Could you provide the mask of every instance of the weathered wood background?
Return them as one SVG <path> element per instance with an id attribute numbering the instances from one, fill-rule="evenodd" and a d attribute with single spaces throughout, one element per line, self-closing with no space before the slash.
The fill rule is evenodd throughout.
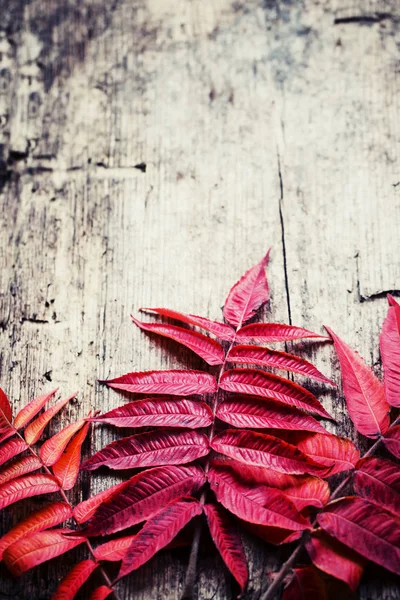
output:
<path id="1" fill-rule="evenodd" d="M 0 380 L 17 408 L 38 393 L 59 386 L 63 396 L 79 389 L 78 400 L 65 414 L 64 422 L 93 408 L 106 410 L 121 404 L 120 396 L 99 386 L 95 380 L 133 370 L 202 365 L 192 355 L 168 343 L 156 343 L 131 326 L 128 314 L 143 305 L 164 306 L 217 318 L 230 285 L 272 245 L 269 273 L 272 291 L 271 318 L 320 331 L 326 322 L 355 347 L 379 373 L 378 331 L 386 309 L 385 292 L 399 289 L 400 175 L 400 4 L 398 0 L 246 0 L 0 0 L 0 243 Z M 177 599 L 182 588 L 187 551 L 164 552 L 127 581 L 120 595 L 127 599 Z M 15 581 L 1 568 L 0 598 L 47 600 L 78 554 L 72 553 Z M 268 583 L 266 571 L 277 569 L 286 552 L 245 537 L 252 575 L 246 599 L 258 599 Z M 214 553 L 200 559 L 198 599 L 232 599 L 234 586 Z M 399 581 L 382 570 L 370 568 L 358 594 L 361 599 L 400 598 Z M 343 408 L 343 399 L 317 388 L 326 407 L 339 419 L 337 431 L 355 437 Z M 303 350 L 327 375 L 338 376 L 330 347 L 307 348 Z M 95 476 L 84 480 L 82 495 L 97 491 L 116 479 Z M 92 449 L 102 447 L 115 433 L 99 428 L 92 435 Z M 36 504 L 32 501 L 30 508 L 17 507 L 3 514 L 4 529 Z"/>

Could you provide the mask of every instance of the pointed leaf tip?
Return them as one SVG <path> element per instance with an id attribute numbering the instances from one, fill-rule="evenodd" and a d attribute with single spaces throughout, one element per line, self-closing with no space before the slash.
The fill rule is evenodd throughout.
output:
<path id="1" fill-rule="evenodd" d="M 50 392 L 36 398 L 31 401 L 19 411 L 15 418 L 14 423 L 15 429 L 21 429 L 31 421 L 38 413 L 47 402 L 49 400 L 58 392 L 58 387 Z"/>

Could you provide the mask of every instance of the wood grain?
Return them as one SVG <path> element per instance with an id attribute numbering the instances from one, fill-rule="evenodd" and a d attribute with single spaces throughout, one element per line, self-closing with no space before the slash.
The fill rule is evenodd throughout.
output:
<path id="1" fill-rule="evenodd" d="M 385 292 L 400 293 L 399 242 L 400 214 L 399 124 L 399 87 L 400 7 L 397 1 L 250 0 L 246 2 L 187 0 L 0 0 L 0 226 L 0 381 L 18 408 L 34 395 L 59 386 L 63 395 L 79 390 L 77 402 L 62 416 L 63 423 L 94 408 L 108 410 L 120 404 L 119 395 L 98 385 L 95 380 L 131 370 L 202 365 L 193 355 L 166 342 L 156 343 L 131 326 L 128 314 L 143 305 L 164 306 L 217 318 L 230 285 L 272 245 L 269 275 L 272 290 L 271 319 L 321 331 L 325 322 L 352 345 L 380 372 L 377 336 L 386 309 Z M 126 599 L 177 599 L 183 583 L 187 551 L 163 553 L 128 579 L 121 594 Z M 14 581 L 1 566 L 1 598 L 47 599 L 79 551 Z M 275 550 L 245 535 L 252 576 L 245 600 L 256 600 L 268 584 L 267 572 L 277 569 L 288 549 Z M 232 599 L 235 587 L 213 551 L 203 553 L 199 567 L 198 599 Z M 400 599 L 398 582 L 385 572 L 371 568 L 360 587 L 359 598 Z M 337 365 L 328 346 L 302 345 L 304 356 L 312 358 L 323 372 L 338 379 Z M 326 407 L 337 417 L 337 432 L 355 437 L 340 398 L 315 387 Z M 94 476 L 83 481 L 82 496 L 98 491 L 117 479 Z M 90 448 L 98 449 L 113 438 L 114 432 L 96 427 Z M 36 504 L 3 512 L 4 529 Z"/>

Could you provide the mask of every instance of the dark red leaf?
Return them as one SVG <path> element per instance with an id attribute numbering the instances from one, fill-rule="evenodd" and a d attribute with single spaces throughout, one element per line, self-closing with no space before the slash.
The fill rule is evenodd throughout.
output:
<path id="1" fill-rule="evenodd" d="M 80 420 L 67 426 L 49 439 L 44 442 L 39 451 L 40 457 L 45 466 L 51 466 L 57 462 L 61 457 L 67 445 L 72 438 L 85 424 L 85 420 Z"/>
<path id="2" fill-rule="evenodd" d="M 387 297 L 389 305 L 395 308 L 395 313 L 397 324 L 399 334 L 400 336 L 400 306 L 395 299 L 391 294 L 387 294 Z"/>
<path id="3" fill-rule="evenodd" d="M 78 523 L 82 524 L 89 520 L 95 513 L 98 507 L 104 502 L 109 499 L 115 494 L 123 489 L 129 482 L 123 481 L 103 491 L 80 503 L 73 508 L 74 517 Z"/>
<path id="4" fill-rule="evenodd" d="M 183 464 L 209 454 L 209 444 L 207 435 L 190 430 L 158 430 L 135 435 L 113 442 L 98 452 L 94 456 L 83 463 L 82 468 L 86 470 L 93 470 L 103 466 L 107 466 L 113 469 L 139 468 L 158 465 Z"/>
<path id="5" fill-rule="evenodd" d="M 399 313 L 400 307 L 392 296 L 387 296 L 390 304 L 387 315 L 384 321 L 380 337 L 380 349 L 384 373 L 384 384 L 385 394 L 389 404 L 395 407 L 400 407 L 400 340 L 399 325 L 396 313 Z"/>
<path id="6" fill-rule="evenodd" d="M 357 430 L 362 434 L 368 437 L 373 438 L 386 432 L 389 426 L 389 415 L 390 407 L 385 397 L 383 386 L 361 357 L 344 342 L 329 328 L 325 327 L 334 342 L 342 373 L 342 384 L 349 414 Z"/>
<path id="7" fill-rule="evenodd" d="M 382 440 L 383 443 L 387 450 L 393 455 L 398 458 L 400 458 L 400 425 L 396 425 L 398 426 L 391 427 L 386 433 Z"/>
<path id="8" fill-rule="evenodd" d="M 144 331 L 160 335 L 173 340 L 183 345 L 193 351 L 210 365 L 221 365 L 224 361 L 224 351 L 222 347 L 217 341 L 202 334 L 188 329 L 168 324 L 155 324 L 142 322 L 136 319 L 131 315 L 132 320 L 138 327 Z"/>
<path id="9" fill-rule="evenodd" d="M 47 410 L 28 425 L 24 432 L 24 436 L 28 444 L 32 445 L 33 444 L 38 441 L 44 430 L 47 425 L 56 414 L 71 400 L 75 398 L 76 394 L 61 400 Z"/>
<path id="10" fill-rule="evenodd" d="M 248 573 L 246 557 L 244 551 L 242 542 L 240 537 L 224 510 L 219 505 L 205 504 L 203 508 L 206 515 L 211 536 L 225 564 L 238 583 L 242 593 L 247 585 L 248 577 Z"/>
<path id="11" fill-rule="evenodd" d="M 113 593 L 113 590 L 107 586 L 106 585 L 102 585 L 95 590 L 94 591 L 91 595 L 89 600 L 104 600 Z"/>
<path id="12" fill-rule="evenodd" d="M 54 390 L 46 394 L 36 398 L 30 402 L 24 407 L 20 410 L 16 416 L 14 421 L 14 425 L 16 429 L 20 429 L 26 426 L 32 418 L 34 418 L 46 403 L 49 400 L 54 396 L 58 389 L 54 389 Z"/>
<path id="13" fill-rule="evenodd" d="M 42 467 L 42 463 L 37 457 L 32 455 L 27 455 L 29 456 L 20 457 L 15 460 L 6 467 L 1 470 L 0 475 L 0 486 L 7 482 L 17 478 L 28 473 L 30 473 L 39 469 Z"/>
<path id="14" fill-rule="evenodd" d="M 400 514 L 400 467 L 391 461 L 373 457 L 369 457 L 360 461 L 357 466 L 353 481 L 354 489 L 355 493 L 363 497 L 370 502 L 388 510 L 397 516 Z"/>
<path id="15" fill-rule="evenodd" d="M 399 521 L 388 512 L 360 498 L 350 497 L 338 500 L 328 505 L 323 512 L 317 516 L 318 524 L 329 534 L 364 557 L 389 570 L 400 575 L 400 528 Z"/>
<path id="16" fill-rule="evenodd" d="M 109 500 L 100 505 L 86 531 L 87 535 L 107 535 L 127 528 L 145 520 L 153 515 L 170 502 L 185 495 L 191 494 L 198 490 L 205 482 L 205 476 L 203 470 L 196 466 L 170 466 L 166 467 L 158 467 L 141 472 L 130 479 L 119 492 L 113 494 Z"/>
<path id="17" fill-rule="evenodd" d="M 245 464 L 271 468 L 279 472 L 293 474 L 301 474 L 305 473 L 314 474 L 325 474 L 326 469 L 322 466 L 292 445 L 282 440 L 270 435 L 248 431 L 227 430 L 213 437 L 211 443 L 211 447 L 218 452 Z"/>
<path id="18" fill-rule="evenodd" d="M 181 396 L 195 394 L 203 394 L 216 392 L 217 387 L 216 380 L 212 375 L 205 372 L 184 370 L 167 370 L 165 371 L 158 371 L 136 372 L 126 374 L 118 378 L 100 382 L 106 384 L 110 387 L 123 390 L 134 393 L 155 394 L 168 394 Z"/>
<path id="19" fill-rule="evenodd" d="M 264 428 L 294 430 L 303 430 L 325 432 L 326 430 L 312 417 L 307 415 L 295 408 L 292 408 L 276 402 L 258 398 L 246 397 L 243 398 L 235 397 L 219 404 L 217 409 L 216 416 L 223 421 L 230 424 L 235 427 L 262 429 Z"/>
<path id="20" fill-rule="evenodd" d="M 12 411 L 10 403 L 4 391 L 0 388 L 0 418 L 1 416 L 9 423 L 11 423 L 12 419 Z"/>
<path id="21" fill-rule="evenodd" d="M 245 326 L 240 329 L 237 334 L 237 341 L 243 343 L 266 343 L 292 341 L 302 339 L 313 338 L 325 340 L 329 338 L 320 334 L 315 333 L 303 328 L 290 325 L 275 323 L 255 323 Z"/>
<path id="22" fill-rule="evenodd" d="M 69 443 L 65 451 L 52 468 L 54 474 L 60 483 L 61 487 L 65 490 L 69 490 L 73 488 L 77 479 L 79 473 L 81 456 L 81 449 L 87 435 L 90 425 L 88 422 L 76 435 Z"/>
<path id="23" fill-rule="evenodd" d="M 158 551 L 170 543 L 181 529 L 193 518 L 202 513 L 202 506 L 198 501 L 192 498 L 184 498 L 171 503 L 146 522 L 133 541 L 124 558 L 119 573 L 120 578 L 135 570 L 152 558 Z"/>
<path id="24" fill-rule="evenodd" d="M 309 600 L 313 599 L 318 600 L 328 600 L 329 596 L 324 582 L 317 570 L 311 566 L 293 569 L 292 579 L 284 590 L 282 600 Z"/>
<path id="25" fill-rule="evenodd" d="M 150 398 L 131 402 L 123 406 L 117 408 L 97 417 L 92 418 L 91 421 L 108 423 L 117 427 L 138 427 L 153 426 L 194 428 L 206 427 L 210 425 L 213 419 L 211 410 L 207 404 L 186 399 L 171 399 L 167 397 L 165 398 Z"/>
<path id="26" fill-rule="evenodd" d="M 313 364 L 295 355 L 258 346 L 242 345 L 233 346 L 229 352 L 227 360 L 230 362 L 244 364 L 252 364 L 271 367 L 278 369 L 297 373 L 335 386 L 336 384 L 319 372 Z"/>
<path id="27" fill-rule="evenodd" d="M 219 466 L 210 468 L 208 475 L 211 488 L 214 492 L 218 501 L 228 510 L 240 518 L 248 522 L 261 525 L 267 525 L 297 531 L 308 529 L 309 525 L 306 519 L 299 514 L 294 505 L 283 493 L 278 490 L 262 485 L 247 484 L 242 482 L 239 476 L 229 469 Z"/>
<path id="28" fill-rule="evenodd" d="M 169 309 L 159 308 L 142 308 L 141 311 L 148 313 L 154 313 L 163 316 L 189 324 L 196 326 L 210 332 L 222 340 L 231 341 L 235 338 L 235 333 L 229 325 L 217 321 L 213 321 L 204 317 L 195 316 L 190 314 L 186 315 Z"/>
<path id="29" fill-rule="evenodd" d="M 249 320 L 263 304 L 269 300 L 269 291 L 265 271 L 266 267 L 268 263 L 270 250 L 268 250 L 266 256 L 255 266 L 248 270 L 232 288 L 229 293 L 224 305 L 223 312 L 224 317 L 228 323 L 237 328 L 241 327 L 241 325 Z"/>
<path id="30" fill-rule="evenodd" d="M 59 491 L 59 484 L 53 476 L 45 474 L 34 474 L 21 477 L 8 482 L 0 486 L 0 510 L 20 500 L 35 496 L 49 493 Z"/>
<path id="31" fill-rule="evenodd" d="M 87 559 L 74 566 L 71 571 L 67 574 L 58 587 L 51 600 L 73 600 L 80 589 L 94 571 L 99 565 L 91 559 Z"/>
<path id="32" fill-rule="evenodd" d="M 314 395 L 304 388 L 290 381 L 272 374 L 253 369 L 246 369 L 242 368 L 225 371 L 220 380 L 220 387 L 224 390 L 237 393 L 254 395 L 274 400 L 293 407 L 299 408 L 326 418 L 331 418 Z"/>
<path id="33" fill-rule="evenodd" d="M 28 446 L 25 441 L 19 438 L 14 438 L 8 441 L 7 441 L 0 446 L 0 465 L 2 465 L 7 461 L 15 457 L 24 451 Z"/>
<path id="34" fill-rule="evenodd" d="M 270 544 L 276 545 L 280 545 L 294 542 L 301 538 L 303 531 L 291 531 L 286 529 L 270 526 L 247 523 L 243 520 L 239 520 L 240 524 L 249 532 Z"/>

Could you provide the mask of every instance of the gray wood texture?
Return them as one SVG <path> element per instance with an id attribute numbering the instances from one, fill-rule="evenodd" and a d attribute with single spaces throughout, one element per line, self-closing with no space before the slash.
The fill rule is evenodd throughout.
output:
<path id="1" fill-rule="evenodd" d="M 378 332 L 386 310 L 385 292 L 399 292 L 400 171 L 399 166 L 400 118 L 400 3 L 396 0 L 263 0 L 80 0 L 0 0 L 0 380 L 17 409 L 35 395 L 59 386 L 62 396 L 78 390 L 77 400 L 53 428 L 94 408 L 104 411 L 122 403 L 119 395 L 98 385 L 95 380 L 143 369 L 203 366 L 200 360 L 170 343 L 157 343 L 132 327 L 128 314 L 142 306 L 164 306 L 217 318 L 230 286 L 272 246 L 269 278 L 271 285 L 271 319 L 320 331 L 328 323 L 380 372 Z M 121 585 L 121 598 L 176 600 L 183 585 L 187 550 L 162 553 Z M 1 566 L 0 598 L 47 600 L 61 577 L 84 551 L 76 551 L 15 581 Z M 277 570 L 288 550 L 277 550 L 245 535 L 251 578 L 245 600 L 256 600 L 268 584 L 268 571 Z M 203 600 L 234 598 L 234 587 L 216 554 L 206 551 L 200 558 L 197 597 Z M 399 581 L 382 570 L 369 568 L 358 594 L 361 599 L 400 599 Z M 335 431 L 356 438 L 340 396 L 315 386 L 326 408 L 338 419 Z M 304 344 L 301 352 L 338 381 L 337 366 L 330 347 Z M 84 477 L 80 498 L 104 488 L 118 478 L 98 476 Z M 3 531 L 36 506 L 35 501 L 2 513 Z M 95 428 L 90 447 L 96 450 L 116 436 L 111 430 Z"/>

